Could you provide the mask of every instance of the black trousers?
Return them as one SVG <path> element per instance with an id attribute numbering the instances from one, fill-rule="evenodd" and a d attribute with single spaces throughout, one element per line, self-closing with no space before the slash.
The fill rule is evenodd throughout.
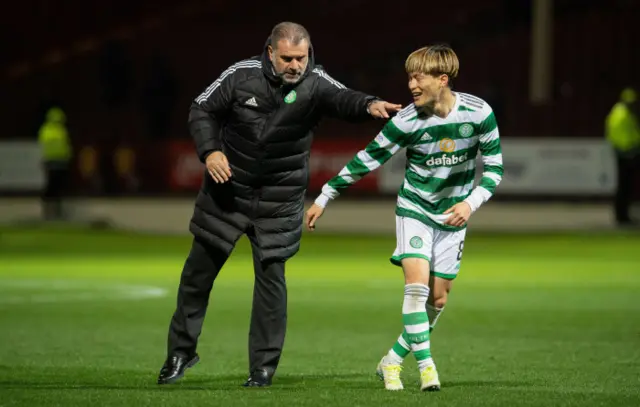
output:
<path id="1" fill-rule="evenodd" d="M 620 224 L 631 221 L 629 213 L 633 198 L 633 191 L 635 179 L 635 174 L 637 162 L 635 155 L 628 155 L 618 152 L 616 153 L 618 182 L 614 200 L 614 208 L 616 221 Z"/>
<path id="2" fill-rule="evenodd" d="M 43 214 L 46 219 L 59 219 L 63 217 L 63 211 L 62 204 L 63 198 L 66 192 L 66 188 L 69 176 L 69 171 L 66 166 L 47 163 L 45 166 L 46 170 L 46 185 L 41 197 L 43 208 Z"/>
<path id="3" fill-rule="evenodd" d="M 246 233 L 251 242 L 254 262 L 255 279 L 249 337 L 249 371 L 252 372 L 257 369 L 266 369 L 270 375 L 274 374 L 279 362 L 285 338 L 287 315 L 287 292 L 285 278 L 285 262 L 260 262 L 259 257 L 260 249 L 250 228 Z M 168 355 L 192 356 L 196 351 L 198 338 L 201 332 L 208 305 L 210 293 L 216 278 L 226 261 L 229 255 L 196 238 L 184 265 L 178 290 L 177 307 L 170 324 L 168 339 Z"/>

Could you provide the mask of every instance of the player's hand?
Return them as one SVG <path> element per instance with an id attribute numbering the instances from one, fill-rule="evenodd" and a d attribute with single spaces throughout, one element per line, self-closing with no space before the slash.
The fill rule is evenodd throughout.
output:
<path id="1" fill-rule="evenodd" d="M 315 230 L 315 223 L 322 215 L 325 209 L 321 207 L 314 203 L 306 212 L 306 225 L 308 230 L 311 231 Z"/>
<path id="2" fill-rule="evenodd" d="M 448 225 L 456 227 L 460 227 L 464 225 L 468 221 L 471 214 L 471 208 L 467 202 L 461 202 L 456 204 L 444 212 L 444 214 L 451 214 L 445 222 L 445 225 Z"/>
<path id="3" fill-rule="evenodd" d="M 216 183 L 223 183 L 229 180 L 231 176 L 231 172 L 228 160 L 226 156 L 220 151 L 216 151 L 206 156 L 206 167 L 210 175 Z"/>
<path id="4" fill-rule="evenodd" d="M 388 119 L 391 113 L 397 112 L 402 109 L 402 105 L 389 103 L 385 101 L 375 101 L 369 104 L 369 113 L 375 118 L 381 118 Z"/>

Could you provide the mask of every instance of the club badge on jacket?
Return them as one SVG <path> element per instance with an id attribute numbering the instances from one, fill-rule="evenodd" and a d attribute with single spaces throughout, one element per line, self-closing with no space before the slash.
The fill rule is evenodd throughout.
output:
<path id="1" fill-rule="evenodd" d="M 297 95 L 296 91 L 295 90 L 291 90 L 285 97 L 284 99 L 285 103 L 290 104 L 296 101 Z"/>

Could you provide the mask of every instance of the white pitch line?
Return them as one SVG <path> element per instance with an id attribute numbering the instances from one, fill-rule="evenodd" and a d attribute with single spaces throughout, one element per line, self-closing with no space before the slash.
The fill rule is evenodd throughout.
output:
<path id="1" fill-rule="evenodd" d="M 127 284 L 101 284 L 59 280 L 0 280 L 0 305 L 5 304 L 55 303 L 68 302 L 127 300 L 140 300 L 167 296 L 167 290 L 161 287 Z M 14 289 L 27 291 L 23 294 L 16 294 Z M 3 288 L 11 288 L 11 294 L 4 292 Z M 34 289 L 47 292 L 29 292 Z"/>

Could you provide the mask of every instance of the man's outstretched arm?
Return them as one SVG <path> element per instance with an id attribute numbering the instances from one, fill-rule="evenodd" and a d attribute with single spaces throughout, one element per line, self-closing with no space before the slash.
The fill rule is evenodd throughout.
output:
<path id="1" fill-rule="evenodd" d="M 317 67 L 312 71 L 319 76 L 317 88 L 317 93 L 323 110 L 330 116 L 351 121 L 363 121 L 372 117 L 388 119 L 394 113 L 401 109 L 401 105 L 393 104 L 383 101 L 374 96 L 368 95 L 362 92 L 350 89 L 330 76 L 323 68 Z"/>

